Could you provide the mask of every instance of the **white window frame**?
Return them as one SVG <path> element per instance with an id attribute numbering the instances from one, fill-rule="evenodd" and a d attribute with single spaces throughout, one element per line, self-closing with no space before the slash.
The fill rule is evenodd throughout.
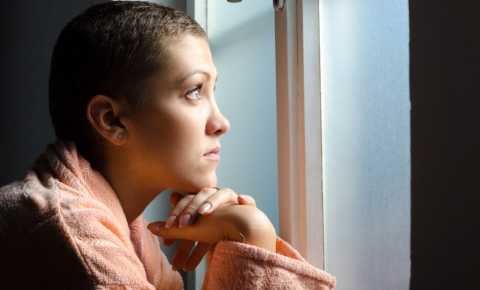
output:
<path id="1" fill-rule="evenodd" d="M 277 79 L 278 161 L 280 236 L 291 244 L 312 264 L 321 269 L 325 269 L 325 235 L 324 196 L 322 170 L 322 126 L 320 56 L 320 37 L 319 0 L 286 0 L 284 7 L 276 11 L 275 19 Z"/>

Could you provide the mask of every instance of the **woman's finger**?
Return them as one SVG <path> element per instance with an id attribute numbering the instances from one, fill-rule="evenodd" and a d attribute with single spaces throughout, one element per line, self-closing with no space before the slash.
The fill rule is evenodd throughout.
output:
<path id="1" fill-rule="evenodd" d="M 207 214 L 212 212 L 218 208 L 219 206 L 235 204 L 238 204 L 238 197 L 236 193 L 232 189 L 228 188 L 222 188 L 212 195 L 206 200 L 204 202 L 198 210 L 199 214 Z"/>
<path id="2" fill-rule="evenodd" d="M 225 238 L 225 228 L 222 228 L 223 225 L 218 223 L 219 217 L 213 217 L 211 215 L 203 217 L 193 224 L 185 226 L 181 228 L 175 227 L 165 228 L 166 221 L 159 221 L 148 224 L 147 228 L 154 234 L 163 238 L 163 239 L 188 240 L 211 243 L 215 243 Z"/>
<path id="3" fill-rule="evenodd" d="M 181 241 L 172 259 L 172 265 L 174 266 L 174 270 L 180 269 L 184 268 L 188 258 L 192 249 L 195 244 L 195 241 L 187 240 L 181 240 Z"/>
<path id="4" fill-rule="evenodd" d="M 208 252 L 211 247 L 211 245 L 212 244 L 199 242 L 191 254 L 183 269 L 185 271 L 193 271 L 198 265 L 201 261 L 202 259 Z"/>
<path id="5" fill-rule="evenodd" d="M 152 233 L 163 238 L 164 240 L 169 239 L 173 239 L 177 240 L 182 239 L 194 240 L 203 241 L 209 241 L 210 237 L 206 233 L 202 233 L 199 229 L 195 229 L 192 225 L 188 225 L 181 228 L 175 227 L 171 227 L 169 228 L 165 227 L 166 222 L 162 221 L 158 221 L 156 222 L 150 223 L 147 227 Z M 216 241 L 215 240 L 212 236 L 212 241 Z"/>
<path id="6" fill-rule="evenodd" d="M 193 195 L 186 195 L 180 200 L 178 202 L 175 207 L 166 221 L 165 227 L 169 228 L 177 222 L 177 219 L 180 213 L 183 212 L 184 208 L 193 200 L 195 196 Z"/>
<path id="7" fill-rule="evenodd" d="M 238 203 L 241 204 L 248 204 L 252 205 L 256 207 L 256 202 L 254 198 L 252 196 L 244 194 L 240 194 L 239 196 L 238 194 Z"/>
<path id="8" fill-rule="evenodd" d="M 176 207 L 175 211 L 182 211 L 177 214 L 178 224 L 179 228 L 185 226 L 189 224 L 192 224 L 197 217 L 197 213 L 198 209 L 204 202 L 209 197 L 217 192 L 217 188 L 205 188 L 196 194 L 192 195 L 194 199 L 190 199 L 188 204 L 184 204 L 180 205 L 183 200 L 182 199 Z"/>
<path id="9" fill-rule="evenodd" d="M 172 192 L 169 199 L 171 207 L 175 207 L 180 200 L 185 196 L 177 192 Z M 173 244 L 176 240 L 172 239 L 162 239 L 165 246 L 169 246 Z M 172 224 L 174 223 L 172 222 L 171 222 Z M 173 221 L 173 218 L 172 219 Z"/>
<path id="10" fill-rule="evenodd" d="M 165 239 L 186 240 L 195 241 L 213 244 L 223 240 L 229 240 L 245 242 L 245 235 L 248 235 L 253 227 L 256 227 L 268 220 L 263 213 L 255 207 L 248 205 L 237 205 L 225 206 L 221 207 L 210 214 L 206 215 L 198 215 L 198 220 L 194 223 L 181 228 L 177 227 L 165 228 L 165 221 L 159 221 L 148 224 L 147 228 L 154 234 Z"/>

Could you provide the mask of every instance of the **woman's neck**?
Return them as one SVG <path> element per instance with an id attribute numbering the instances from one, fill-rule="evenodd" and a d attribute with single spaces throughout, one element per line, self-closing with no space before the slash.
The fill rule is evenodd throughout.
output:
<path id="1" fill-rule="evenodd" d="M 130 163 L 117 159 L 113 159 L 120 161 L 114 162 L 105 162 L 103 166 L 98 166 L 98 170 L 106 179 L 109 182 L 119 199 L 129 224 L 142 214 L 145 209 L 148 205 L 163 189 L 152 189 L 147 187 L 137 174 L 139 170 L 132 167 Z"/>

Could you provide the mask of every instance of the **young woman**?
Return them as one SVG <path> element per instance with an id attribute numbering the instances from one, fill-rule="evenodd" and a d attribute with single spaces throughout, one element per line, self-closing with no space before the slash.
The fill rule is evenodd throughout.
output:
<path id="1" fill-rule="evenodd" d="M 193 270 L 205 254 L 209 259 L 203 289 L 333 289 L 336 278 L 310 264 L 286 242 L 279 238 L 268 218 L 256 207 L 254 199 L 246 195 L 239 195 L 229 188 L 218 188 L 215 170 L 219 163 L 221 137 L 229 131 L 230 125 L 217 106 L 214 96 L 217 73 L 205 33 L 197 23 L 180 11 L 147 2 L 115 1 L 93 6 L 67 24 L 59 36 L 52 57 L 50 80 L 50 113 L 58 139 L 42 153 L 24 179 L 2 187 L 0 191 L 0 238 L 2 282 L 6 289 L 183 289 L 182 281 L 177 269 Z M 172 194 L 171 201 L 174 208 L 166 222 L 156 222 L 147 226 L 142 213 L 151 200 L 165 188 L 190 194 Z M 159 247 L 157 236 L 163 237 L 167 244 L 179 239 L 180 244 L 171 265 Z"/>

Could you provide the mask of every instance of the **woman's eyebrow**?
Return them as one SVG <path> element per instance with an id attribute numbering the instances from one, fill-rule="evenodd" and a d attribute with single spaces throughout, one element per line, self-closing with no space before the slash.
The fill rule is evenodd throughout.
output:
<path id="1" fill-rule="evenodd" d="M 189 73 L 183 77 L 178 80 L 179 85 L 180 84 L 184 82 L 187 79 L 193 75 L 198 74 L 203 74 L 207 76 L 209 78 L 211 78 L 210 74 L 206 71 L 198 69 Z M 216 83 L 218 80 L 218 74 L 215 80 Z"/>

